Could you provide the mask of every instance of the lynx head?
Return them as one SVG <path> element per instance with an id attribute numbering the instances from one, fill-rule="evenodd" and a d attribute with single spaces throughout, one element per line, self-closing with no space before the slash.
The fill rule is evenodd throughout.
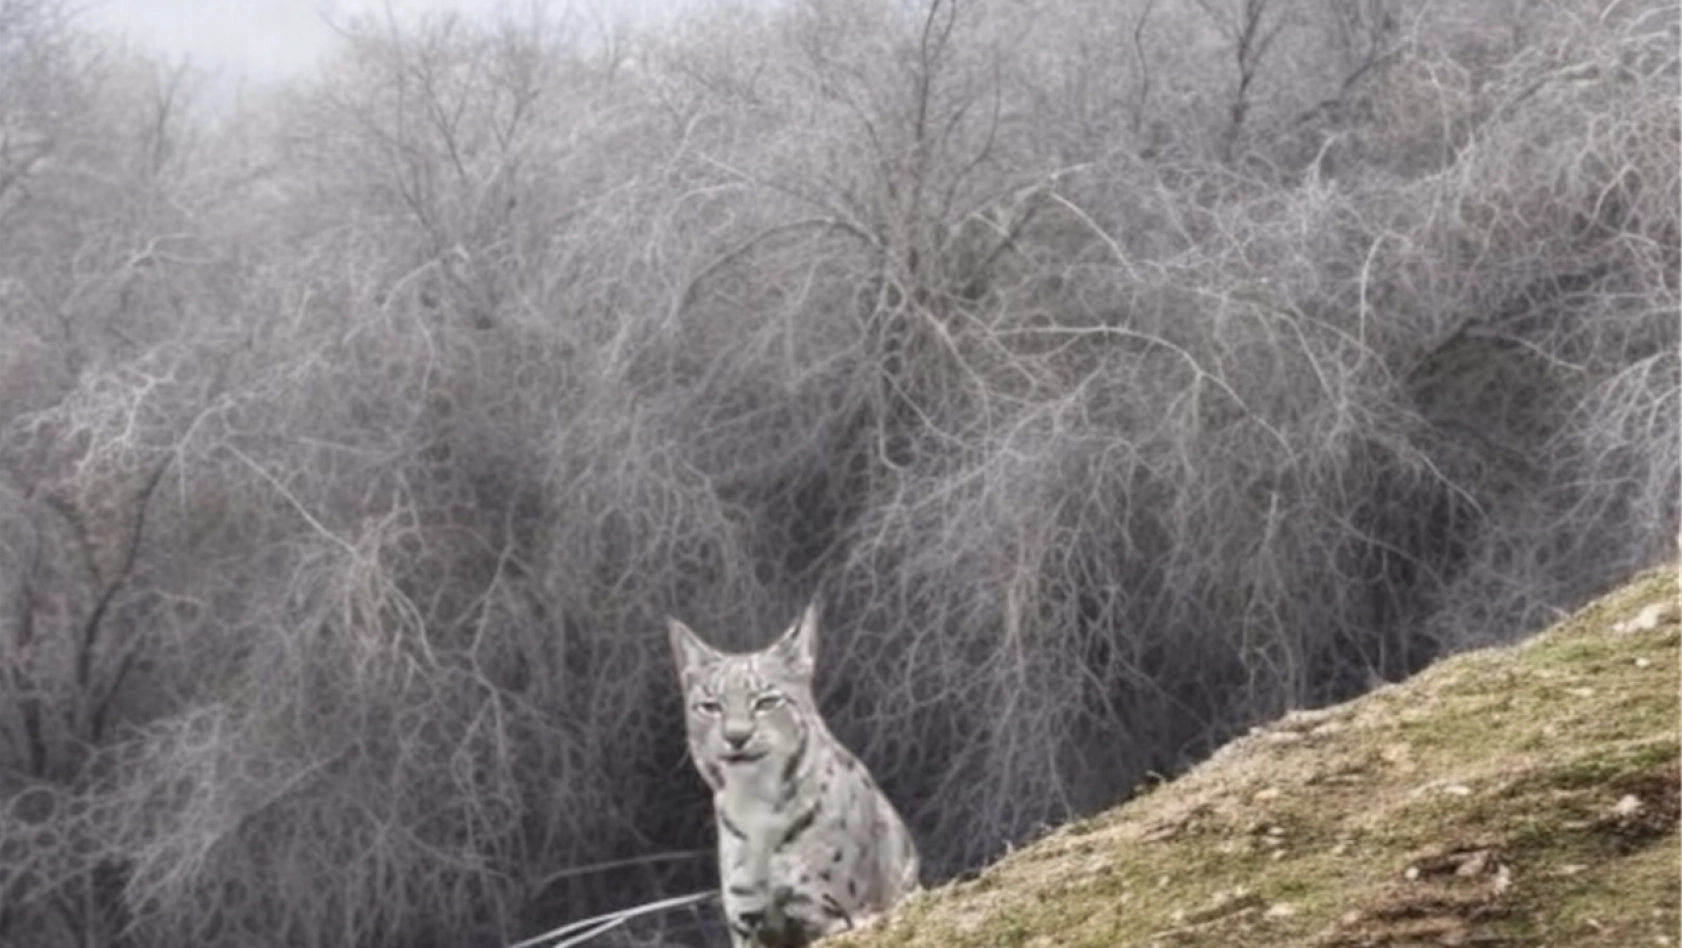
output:
<path id="1" fill-rule="evenodd" d="M 735 655 L 715 650 L 680 620 L 670 619 L 670 636 L 683 686 L 689 747 L 699 770 L 715 789 L 722 785 L 729 768 L 766 761 L 791 770 L 802 758 L 815 710 L 812 688 L 817 618 L 815 604 L 807 608 L 797 622 L 780 638 L 762 651 Z"/>

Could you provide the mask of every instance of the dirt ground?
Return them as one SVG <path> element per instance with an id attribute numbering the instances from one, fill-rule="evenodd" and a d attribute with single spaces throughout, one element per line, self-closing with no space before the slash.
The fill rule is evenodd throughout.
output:
<path id="1" fill-rule="evenodd" d="M 1642 576 L 1520 646 L 1462 654 L 1345 705 L 1293 714 L 1232 743 L 1192 772 L 1108 813 L 1068 825 L 999 862 L 976 879 L 918 895 L 879 927 L 825 944 L 865 946 L 1070 946 L 1213 946 L 1348 948 L 1678 945 L 1682 876 L 1679 854 L 1679 619 L 1677 569 L 1673 566 Z"/>

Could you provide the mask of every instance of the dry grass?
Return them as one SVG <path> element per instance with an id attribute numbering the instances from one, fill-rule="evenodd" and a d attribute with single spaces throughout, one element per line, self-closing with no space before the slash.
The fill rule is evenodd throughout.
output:
<path id="1" fill-rule="evenodd" d="M 1473 652 L 1445 660 L 1410 680 L 1345 704 L 1286 716 L 1230 744 L 1188 774 L 1120 808 L 1066 825 L 967 881 L 918 895 L 881 929 L 837 944 L 890 946 L 1139 945 L 1373 946 L 1478 944 L 1503 946 L 1664 944 L 1682 919 L 1676 855 L 1678 808 L 1678 586 L 1675 566 L 1645 575 L 1520 647 Z"/>

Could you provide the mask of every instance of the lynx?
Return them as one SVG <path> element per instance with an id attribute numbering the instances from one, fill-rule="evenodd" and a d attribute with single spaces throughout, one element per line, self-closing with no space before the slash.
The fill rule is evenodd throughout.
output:
<path id="1" fill-rule="evenodd" d="M 829 732 L 812 698 L 818 615 L 814 605 L 777 641 L 758 653 L 730 654 L 715 650 L 680 621 L 670 620 L 670 636 L 682 679 L 690 755 L 714 796 L 722 902 L 733 948 L 801 948 L 824 936 L 867 925 L 918 885 L 919 863 L 915 845 L 902 820 L 861 763 Z"/>

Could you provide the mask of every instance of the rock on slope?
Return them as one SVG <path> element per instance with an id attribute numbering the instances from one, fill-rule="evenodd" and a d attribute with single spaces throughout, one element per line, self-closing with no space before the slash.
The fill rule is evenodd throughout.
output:
<path id="1" fill-rule="evenodd" d="M 1214 946 L 1342 948 L 1373 946 L 1654 946 L 1679 944 L 1679 620 L 1677 570 L 1672 567 L 1644 575 L 1521 646 L 1462 654 L 1345 705 L 1292 715 L 1235 742 L 1189 774 L 1108 813 L 1063 827 L 969 881 L 917 896 L 880 927 L 825 944 L 922 948 L 957 946 Z"/>

